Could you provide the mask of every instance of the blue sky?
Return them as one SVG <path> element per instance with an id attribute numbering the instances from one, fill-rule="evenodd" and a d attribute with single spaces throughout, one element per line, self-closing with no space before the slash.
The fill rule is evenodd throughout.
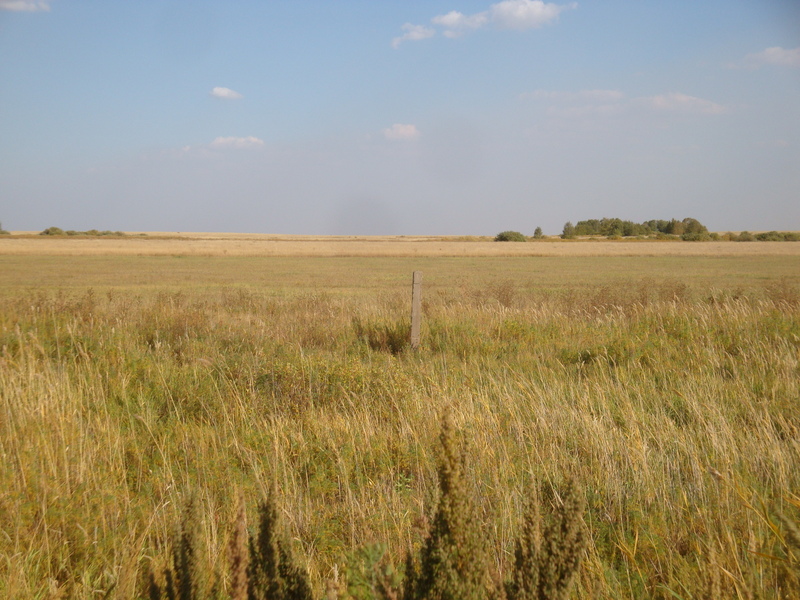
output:
<path id="1" fill-rule="evenodd" d="M 800 4 L 792 0 L 729 1 L 597 0 L 547 3 L 531 0 L 475 1 L 406 1 L 0 0 L 0 222 L 10 230 L 86 229 L 337 234 L 494 234 L 502 230 L 560 232 L 564 222 L 606 216 L 634 220 L 695 216 L 714 230 L 800 230 Z"/>

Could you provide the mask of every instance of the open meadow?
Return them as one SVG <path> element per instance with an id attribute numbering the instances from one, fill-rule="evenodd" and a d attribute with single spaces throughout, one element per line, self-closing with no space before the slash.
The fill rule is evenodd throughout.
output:
<path id="1" fill-rule="evenodd" d="M 254 529 L 257 503 L 271 492 L 297 562 L 308 570 L 314 597 L 377 598 L 402 582 L 406 552 L 423 546 L 437 501 L 437 467 L 443 461 L 439 435 L 447 414 L 465 451 L 465 481 L 493 583 L 509 579 L 526 508 L 533 500 L 545 515 L 561 506 L 567 482 L 573 481 L 582 503 L 587 545 L 569 598 L 800 598 L 800 243 L 564 242 L 499 243 L 445 239 L 266 239 L 195 235 L 150 239 L 0 239 L 0 598 L 147 598 L 150 572 L 161 579 L 190 497 L 207 597 L 230 597 L 229 542 L 241 493 Z M 423 271 L 422 343 L 416 352 L 406 347 L 413 270 Z"/>

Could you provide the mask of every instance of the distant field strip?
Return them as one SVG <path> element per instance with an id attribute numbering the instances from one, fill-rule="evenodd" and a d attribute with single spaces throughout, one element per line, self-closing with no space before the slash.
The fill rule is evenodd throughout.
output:
<path id="1" fill-rule="evenodd" d="M 431 257 L 527 256 L 770 256 L 800 256 L 800 243 L 782 242 L 754 242 L 750 243 L 720 242 L 610 241 L 572 241 L 516 242 L 464 241 L 460 238 L 425 237 L 319 237 L 218 234 L 178 234 L 169 237 L 91 238 L 60 238 L 16 237 L 0 239 L 0 255 L 57 255 L 74 256 L 97 255 L 182 256 L 307 256 L 330 257 L 336 256 Z"/>

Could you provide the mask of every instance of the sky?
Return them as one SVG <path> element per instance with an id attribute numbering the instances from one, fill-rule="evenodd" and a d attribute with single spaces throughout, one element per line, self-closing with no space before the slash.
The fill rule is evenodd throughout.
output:
<path id="1" fill-rule="evenodd" d="M 583 0 L 551 3 L 532 0 L 95 0 L 0 0 L 0 224 L 7 230 L 76 229 L 363 235 L 493 235 L 501 231 L 560 233 L 565 222 L 610 216 L 634 221 L 694 217 L 714 231 L 800 230 L 800 2 L 793 0 Z"/>

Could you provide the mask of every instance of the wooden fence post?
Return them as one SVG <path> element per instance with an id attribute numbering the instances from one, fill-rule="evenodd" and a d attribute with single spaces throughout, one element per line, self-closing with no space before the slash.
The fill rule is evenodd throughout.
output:
<path id="1" fill-rule="evenodd" d="M 419 347 L 420 341 L 421 307 L 421 295 L 422 275 L 422 271 L 414 271 L 412 278 L 412 299 L 411 322 L 411 329 L 410 340 L 411 348 L 415 350 Z"/>

